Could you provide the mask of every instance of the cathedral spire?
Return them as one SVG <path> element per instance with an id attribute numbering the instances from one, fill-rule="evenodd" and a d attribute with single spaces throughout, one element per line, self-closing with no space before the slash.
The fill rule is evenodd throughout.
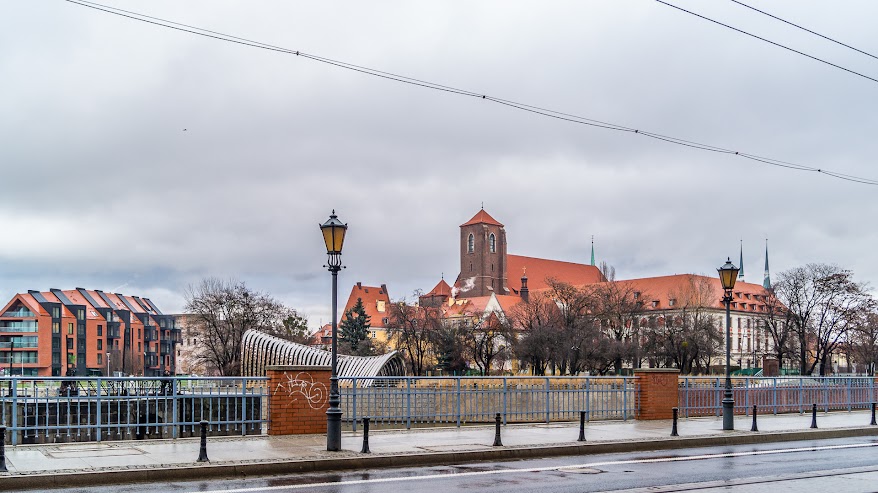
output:
<path id="1" fill-rule="evenodd" d="M 594 241 L 594 237 L 592 234 L 591 241 L 591 266 L 595 266 L 595 260 Z"/>
<path id="2" fill-rule="evenodd" d="M 768 239 L 766 238 L 765 258 L 764 273 L 763 288 L 771 290 L 771 283 L 769 270 L 768 247 Z"/>
<path id="3" fill-rule="evenodd" d="M 739 266 L 738 280 L 739 280 L 743 281 L 744 277 L 744 271 L 743 250 L 743 240 L 741 240 Z"/>

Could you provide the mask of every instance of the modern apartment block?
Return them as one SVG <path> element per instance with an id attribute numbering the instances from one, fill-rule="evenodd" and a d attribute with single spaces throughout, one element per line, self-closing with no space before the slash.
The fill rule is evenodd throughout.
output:
<path id="1" fill-rule="evenodd" d="M 43 376 L 138 375 L 149 376 L 162 375 L 166 370 L 174 375 L 176 369 L 175 346 L 181 342 L 181 334 L 173 315 L 164 315 L 148 298 L 77 288 L 73 290 L 51 289 L 47 292 L 33 291 L 15 295 L 0 311 L 0 366 L 3 375 Z"/>

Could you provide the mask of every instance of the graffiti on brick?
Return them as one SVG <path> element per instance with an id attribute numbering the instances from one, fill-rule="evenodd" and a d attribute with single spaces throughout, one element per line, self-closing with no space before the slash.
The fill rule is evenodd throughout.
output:
<path id="1" fill-rule="evenodd" d="M 301 372 L 293 376 L 289 374 L 284 374 L 285 380 L 278 383 L 273 392 L 274 395 L 280 394 L 291 398 L 287 406 L 296 401 L 301 397 L 305 400 L 312 409 L 321 409 L 326 401 L 328 393 L 325 384 L 319 382 L 315 382 L 310 374 Z"/>

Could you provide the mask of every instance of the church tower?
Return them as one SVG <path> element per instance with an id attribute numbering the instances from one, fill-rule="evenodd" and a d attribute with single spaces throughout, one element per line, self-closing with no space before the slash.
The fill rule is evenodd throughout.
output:
<path id="1" fill-rule="evenodd" d="M 471 219 L 460 226 L 460 273 L 456 284 L 459 289 L 458 297 L 469 297 L 488 296 L 492 293 L 499 295 L 505 295 L 509 293 L 507 282 L 507 246 L 504 226 L 489 215 L 483 208 Z"/>

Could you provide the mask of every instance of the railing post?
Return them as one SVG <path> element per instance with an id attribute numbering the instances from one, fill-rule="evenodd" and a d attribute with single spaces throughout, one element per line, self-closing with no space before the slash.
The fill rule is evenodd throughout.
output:
<path id="1" fill-rule="evenodd" d="M 847 396 L 848 412 L 852 412 L 852 391 L 851 387 L 852 383 L 852 378 L 847 378 Z"/>
<path id="2" fill-rule="evenodd" d="M 97 377 L 96 408 L 97 406 L 96 419 L 96 441 L 101 443 L 102 437 L 102 432 L 101 428 L 102 420 L 101 397 L 101 377 Z"/>
<path id="3" fill-rule="evenodd" d="M 545 377 L 545 394 L 546 392 L 545 401 L 546 423 L 550 423 L 550 382 L 549 377 Z"/>
<path id="4" fill-rule="evenodd" d="M 12 376 L 10 380 L 11 390 L 11 419 L 10 423 L 11 425 L 10 430 L 12 434 L 11 443 L 14 446 L 18 444 L 18 413 L 17 390 L 17 380 Z"/>
<path id="5" fill-rule="evenodd" d="M 353 376 L 352 381 L 352 389 L 351 393 L 352 409 L 352 431 L 356 433 L 357 421 L 357 378 Z M 375 383 L 373 379 L 373 388 Z"/>
<path id="6" fill-rule="evenodd" d="M 503 421 L 504 419 L 503 425 L 507 424 L 507 398 L 508 392 L 507 379 L 505 376 L 503 379 Z"/>
<path id="7" fill-rule="evenodd" d="M 812 407 L 812 422 L 810 428 L 814 429 L 818 428 L 817 423 L 817 404 L 813 402 Z"/>
<path id="8" fill-rule="evenodd" d="M 179 378 L 175 375 L 173 378 L 171 387 L 172 395 L 172 402 L 173 424 L 171 428 L 172 438 L 179 438 L 179 428 L 178 421 L 179 423 L 178 395 L 180 394 L 179 383 Z"/>
<path id="9" fill-rule="evenodd" d="M 197 460 L 199 462 L 209 462 L 207 451 L 207 431 L 208 421 L 203 419 L 200 422 L 200 430 L 201 434 L 200 449 L 199 456 Z"/>
<path id="10" fill-rule="evenodd" d="M 501 437 L 501 416 L 498 412 L 495 417 L 495 437 L 494 441 L 493 446 L 502 446 Z"/>
<path id="11" fill-rule="evenodd" d="M 460 428 L 461 424 L 461 377 L 455 377 L 456 384 L 457 410 L 456 415 L 457 413 L 457 427 Z"/>
<path id="12" fill-rule="evenodd" d="M 0 472 L 7 472 L 7 469 L 5 459 L 5 442 L 6 426 L 1 424 L 0 425 Z"/>
<path id="13" fill-rule="evenodd" d="M 777 377 L 773 377 L 773 409 L 774 415 L 777 415 L 778 411 L 777 406 L 777 395 L 778 397 L 777 388 Z"/>
<path id="14" fill-rule="evenodd" d="M 590 386 L 591 378 L 590 376 L 586 378 L 586 388 L 585 407 L 585 411 L 588 413 L 590 410 L 591 390 Z"/>
<path id="15" fill-rule="evenodd" d="M 623 421 L 627 421 L 627 386 L 626 377 L 622 377 L 622 392 L 623 400 L 622 411 L 622 415 Z"/>
<path id="16" fill-rule="evenodd" d="M 406 401 L 406 429 L 411 429 L 411 378 L 406 380 L 407 384 Z"/>

